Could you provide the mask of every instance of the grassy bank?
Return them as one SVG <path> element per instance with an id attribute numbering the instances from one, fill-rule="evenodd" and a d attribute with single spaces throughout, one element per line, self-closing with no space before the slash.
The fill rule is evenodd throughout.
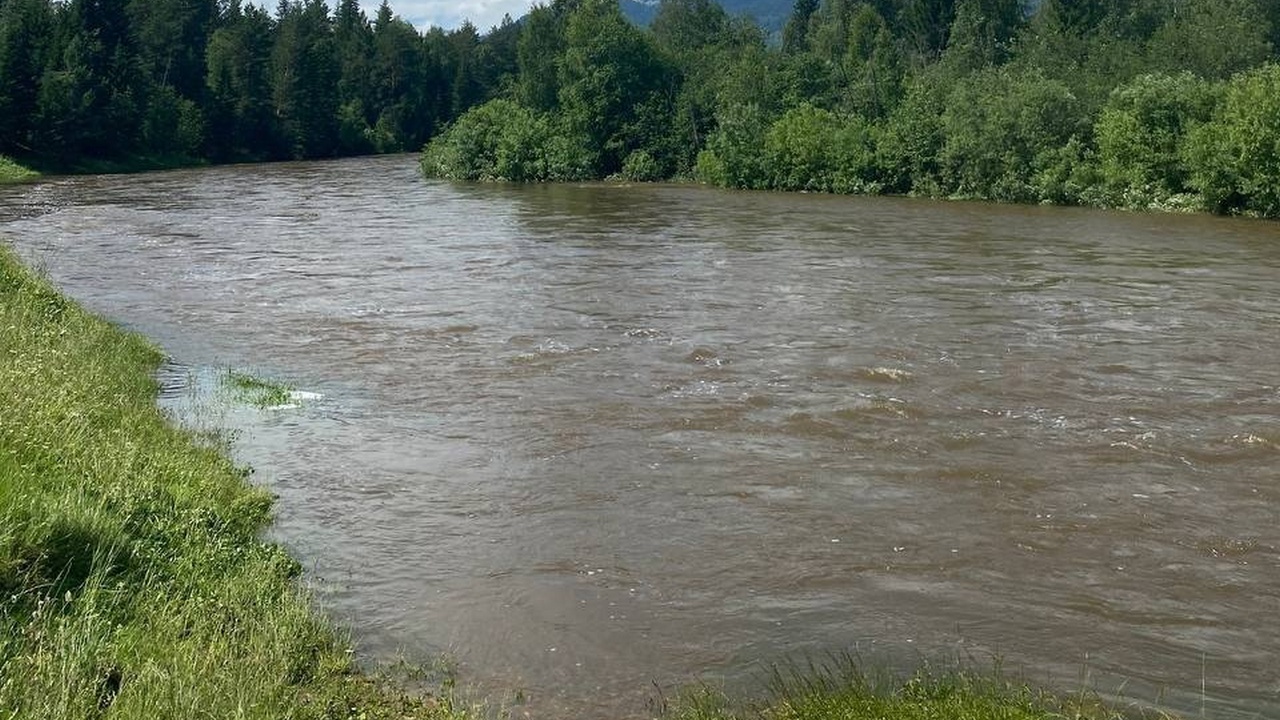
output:
<path id="1" fill-rule="evenodd" d="M 152 345 L 83 312 L 0 250 L 0 533 L 0 718 L 449 718 L 465 716 L 446 700 L 412 698 L 377 685 L 354 670 L 350 651 L 297 588 L 298 565 L 279 548 L 260 541 L 259 534 L 270 518 L 271 497 L 246 483 L 244 475 L 217 449 L 167 422 L 154 403 L 153 371 L 161 357 Z"/>
<path id="2" fill-rule="evenodd" d="M 32 180 L 39 177 L 39 173 L 25 166 L 20 164 L 6 156 L 0 154 L 0 184 L 5 184 L 28 181 Z"/>

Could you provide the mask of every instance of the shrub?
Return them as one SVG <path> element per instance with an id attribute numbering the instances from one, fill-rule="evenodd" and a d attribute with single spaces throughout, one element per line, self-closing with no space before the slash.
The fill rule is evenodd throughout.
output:
<path id="1" fill-rule="evenodd" d="M 1273 218 L 1280 217 L 1280 65 L 1270 64 L 1235 77 L 1228 85 L 1224 102 L 1211 121 L 1193 130 L 1187 140 L 1184 151 L 1190 174 L 1189 184 L 1201 193 L 1208 208 L 1219 213 L 1238 212 Z"/>
<path id="2" fill-rule="evenodd" d="M 966 78 L 949 95 L 941 120 L 945 139 L 938 156 L 943 190 L 951 195 L 1020 202 L 1045 201 L 1045 188 L 1039 187 L 1037 181 L 1045 170 L 1061 162 L 1062 149 L 1082 132 L 1084 117 L 1076 98 L 1064 83 L 1044 77 L 1037 72 L 1015 72 L 1002 68 L 976 73 Z"/>
<path id="3" fill-rule="evenodd" d="M 640 182 L 651 182 L 663 179 L 662 169 L 650 153 L 644 150 L 637 150 L 630 153 L 624 162 L 621 175 L 628 180 Z"/>
<path id="4" fill-rule="evenodd" d="M 536 114 L 511 100 L 498 99 L 469 110 L 454 125 L 431 141 L 423 151 L 421 169 L 425 176 L 472 181 L 504 181 L 521 182 L 580 179 L 592 175 L 594 159 L 582 140 L 567 132 L 549 116 Z"/>
<path id="5" fill-rule="evenodd" d="M 1167 204 L 1176 196 L 1188 193 L 1190 171 L 1185 161 L 1182 146 L 1189 132 L 1210 119 L 1222 93 L 1222 86 L 1210 83 L 1187 73 L 1172 76 L 1159 74 L 1143 75 L 1115 90 L 1094 126 L 1098 149 L 1101 174 L 1110 204 L 1134 207 L 1149 207 Z"/>
<path id="6" fill-rule="evenodd" d="M 785 190 L 805 190 L 842 193 L 875 191 L 878 187 L 873 183 L 874 152 L 868 127 L 860 117 L 843 117 L 827 110 L 807 105 L 802 105 L 787 112 L 770 126 L 765 137 L 764 152 L 770 173 L 770 187 Z"/>

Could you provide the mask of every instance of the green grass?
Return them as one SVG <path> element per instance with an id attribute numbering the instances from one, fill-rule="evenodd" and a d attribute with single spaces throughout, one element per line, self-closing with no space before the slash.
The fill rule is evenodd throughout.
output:
<path id="1" fill-rule="evenodd" d="M 294 396 L 292 387 L 283 383 L 262 379 L 236 370 L 227 370 L 223 376 L 223 385 L 230 390 L 236 400 L 261 408 L 277 407 L 292 403 Z"/>
<path id="2" fill-rule="evenodd" d="M 0 250 L 0 547 L 0 718 L 334 718 L 462 718 L 474 714 L 448 698 L 414 698 L 356 672 L 349 647 L 298 586 L 299 565 L 278 547 L 259 540 L 271 516 L 271 496 L 247 484 L 245 474 L 214 447 L 168 422 L 154 403 L 159 352 L 147 342 L 88 314 L 20 266 L 10 253 Z"/>
<path id="3" fill-rule="evenodd" d="M 926 667 L 907 679 L 896 678 L 886 673 L 875 677 L 866 674 L 861 664 L 850 658 L 842 658 L 825 665 L 774 672 L 767 697 L 748 703 L 733 700 L 722 691 L 708 687 L 695 688 L 677 701 L 666 715 L 674 720 L 1128 720 L 1134 718 L 1173 720 L 1170 715 L 1137 707 L 1120 709 L 1087 692 L 1064 696 L 1052 694 L 1027 684 L 1008 679 L 998 670 L 980 673 L 956 669 L 936 671 Z"/>
<path id="4" fill-rule="evenodd" d="M 0 184 L 5 184 L 28 181 L 32 180 L 39 177 L 39 173 L 26 167 L 3 155 L 0 155 Z"/>

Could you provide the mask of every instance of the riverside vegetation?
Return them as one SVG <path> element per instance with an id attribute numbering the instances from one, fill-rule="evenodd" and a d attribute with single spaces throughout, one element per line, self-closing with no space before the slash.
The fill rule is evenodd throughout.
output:
<path id="1" fill-rule="evenodd" d="M 18 163 L 7 157 L 0 155 L 0 184 L 20 182 L 31 180 L 38 177 L 38 173 Z"/>
<path id="2" fill-rule="evenodd" d="M 1280 3 L 1268 0 L 796 0 L 780 33 L 728 14 L 713 0 L 661 0 L 648 29 L 630 24 L 614 0 L 552 0 L 482 33 L 472 25 L 420 32 L 383 2 L 371 21 L 353 0 L 280 0 L 273 13 L 242 0 L 3 0 L 0 4 L 0 151 L 37 170 L 120 170 L 206 162 L 313 158 L 426 148 L 421 166 L 426 175 L 469 180 L 693 179 L 723 187 L 852 193 L 885 193 L 1098 206 L 1196 210 L 1280 218 Z"/>
<path id="3" fill-rule="evenodd" d="M 350 650 L 298 586 L 299 565 L 278 547 L 259 539 L 270 518 L 270 497 L 227 459 L 225 446 L 174 426 L 156 406 L 154 373 L 162 355 L 146 341 L 87 314 L 0 249 L 0 419 L 0 716 L 14 719 L 163 718 L 268 718 L 464 720 L 489 713 L 455 701 L 448 689 L 440 697 L 417 697 L 358 673 Z M 666 712 L 679 720 L 793 719 L 960 720 L 1116 720 L 1125 716 L 1087 696 L 1059 698 L 991 676 L 922 673 L 904 682 L 872 682 L 851 662 L 789 676 L 762 705 L 741 705 L 714 691 L 695 692 Z M 242 379 L 253 391 L 287 392 L 274 384 Z"/>
<path id="4" fill-rule="evenodd" d="M 630 25 L 612 0 L 555 0 L 535 8 L 519 23 L 515 70 L 500 96 L 468 111 L 426 147 L 421 166 L 427 176 L 472 180 L 578 180 L 616 176 L 633 181 L 686 178 L 724 187 L 846 193 L 884 193 L 1094 206 L 1199 210 L 1280 217 L 1280 72 L 1275 48 L 1280 35 L 1280 4 L 1261 0 L 876 0 L 798 0 L 778 43 L 750 21 L 728 16 L 713 0 L 663 0 L 649 29 Z"/>

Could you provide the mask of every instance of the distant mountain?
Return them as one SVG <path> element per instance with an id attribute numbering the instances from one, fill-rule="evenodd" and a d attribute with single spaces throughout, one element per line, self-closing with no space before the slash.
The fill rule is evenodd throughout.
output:
<path id="1" fill-rule="evenodd" d="M 780 33 L 792 11 L 795 0 L 719 0 L 720 5 L 731 15 L 752 16 L 759 26 L 770 33 Z M 624 13 L 634 22 L 646 27 L 656 15 L 661 0 L 619 0 Z M 1042 0 L 1024 0 L 1025 13 L 1029 16 L 1037 12 Z"/>
<path id="2" fill-rule="evenodd" d="M 780 32 L 791 12 L 795 0 L 718 0 L 730 15 L 743 15 L 753 17 L 762 28 L 769 32 Z M 648 25 L 656 15 L 660 0 L 619 0 L 625 15 L 638 25 Z"/>

